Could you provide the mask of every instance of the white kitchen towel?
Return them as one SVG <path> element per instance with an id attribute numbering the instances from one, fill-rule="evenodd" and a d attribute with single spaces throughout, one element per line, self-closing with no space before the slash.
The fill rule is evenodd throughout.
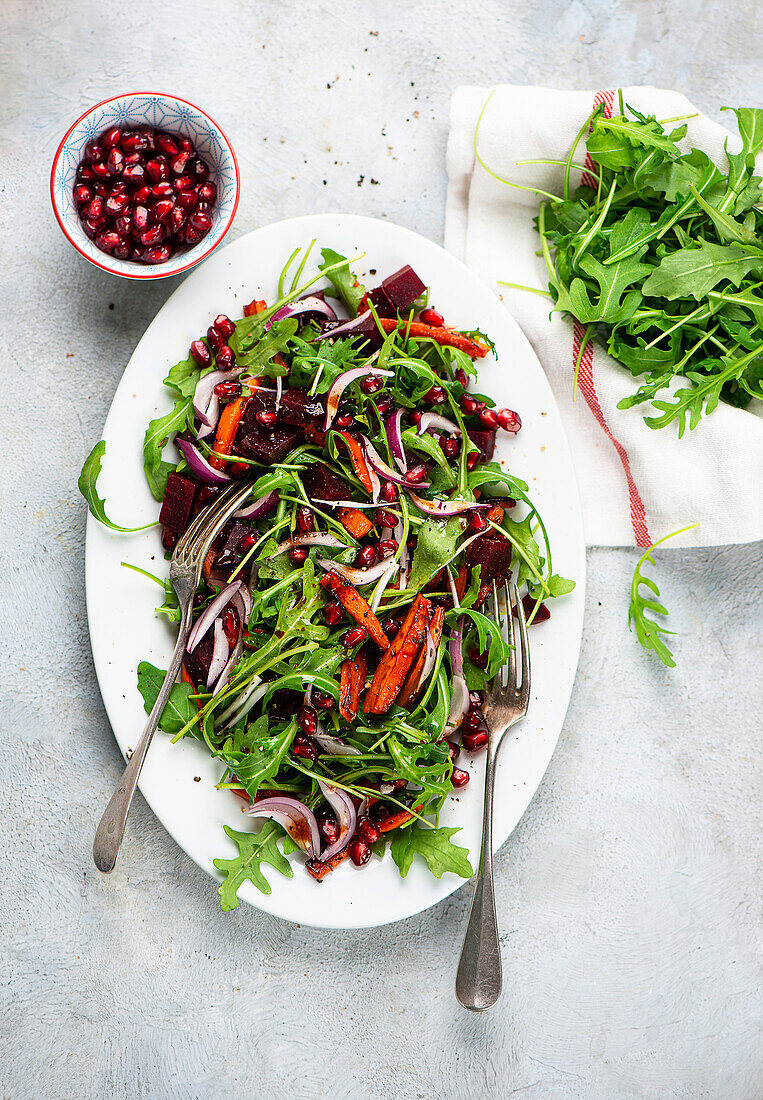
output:
<path id="1" fill-rule="evenodd" d="M 675 425 L 655 431 L 644 424 L 643 416 L 650 406 L 618 411 L 617 401 L 634 391 L 634 378 L 599 347 L 587 346 L 580 363 L 577 402 L 572 401 L 573 371 L 583 327 L 554 312 L 547 297 L 499 286 L 499 280 L 547 290 L 548 280 L 533 220 L 538 208 L 537 195 L 500 183 L 475 161 L 474 131 L 491 89 L 463 86 L 453 94 L 447 160 L 449 179 L 444 244 L 497 291 L 530 340 L 548 376 L 564 420 L 580 486 L 587 544 L 646 546 L 669 533 L 697 521 L 700 527 L 681 536 L 676 545 L 714 545 L 752 541 L 763 537 L 763 419 L 758 413 L 722 405 L 679 441 Z M 480 157 L 498 176 L 561 195 L 563 168 L 553 165 L 519 166 L 517 161 L 542 159 L 565 160 L 575 136 L 597 102 L 604 104 L 605 113 L 617 113 L 617 92 L 573 92 L 535 87 L 501 86 L 494 89 L 478 131 Z M 663 120 L 696 113 L 684 95 L 647 87 L 624 88 L 625 103 Z M 700 146 L 724 169 L 724 141 L 732 152 L 740 147 L 739 137 L 701 114 L 689 120 L 684 147 Z M 575 160 L 586 155 L 583 141 Z"/>

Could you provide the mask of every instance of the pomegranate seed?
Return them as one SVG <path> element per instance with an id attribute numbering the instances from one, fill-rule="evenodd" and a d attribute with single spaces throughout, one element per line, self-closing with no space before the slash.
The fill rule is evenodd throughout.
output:
<path id="1" fill-rule="evenodd" d="M 231 381 L 226 381 L 216 384 L 213 390 L 214 394 L 223 401 L 227 402 L 241 396 L 242 391 L 242 387 L 239 382 Z"/>
<path id="2" fill-rule="evenodd" d="M 379 558 L 386 557 L 393 554 L 397 551 L 399 544 L 395 539 L 387 539 L 379 541 L 377 549 Z"/>
<path id="3" fill-rule="evenodd" d="M 94 191 L 96 196 L 99 196 L 105 200 L 111 192 L 112 189 L 105 183 L 101 182 L 94 185 Z"/>
<path id="4" fill-rule="evenodd" d="M 173 234 L 178 234 L 185 224 L 185 213 L 181 207 L 175 206 L 171 215 L 170 224 Z"/>
<path id="5" fill-rule="evenodd" d="M 153 207 L 151 213 L 151 219 L 157 223 L 165 223 L 169 220 L 174 208 L 174 201 L 167 199 L 163 199 L 156 202 Z"/>
<path id="6" fill-rule="evenodd" d="M 239 548 L 244 554 L 253 547 L 258 540 L 258 536 L 254 532 L 250 532 L 241 539 L 239 543 Z"/>
<path id="7" fill-rule="evenodd" d="M 186 225 L 179 235 L 179 239 L 184 243 L 190 246 L 194 245 L 200 241 L 204 235 L 204 233 L 193 228 L 193 227 Z"/>
<path id="8" fill-rule="evenodd" d="M 348 851 L 353 863 L 359 867 L 364 865 L 371 859 L 371 849 L 364 841 L 358 838 L 354 838 L 349 844 Z"/>
<path id="9" fill-rule="evenodd" d="M 462 744 L 464 749 L 469 752 L 479 751 L 487 746 L 489 738 L 488 732 L 484 729 L 471 732 L 465 732 L 462 736 Z"/>
<path id="10" fill-rule="evenodd" d="M 195 201 L 198 201 L 194 185 L 194 179 L 188 174 L 178 177 L 174 180 L 172 185 L 175 191 L 179 193 L 181 192 L 192 191 Z"/>
<path id="11" fill-rule="evenodd" d="M 149 264 L 157 264 L 166 262 L 170 257 L 172 253 L 172 247 L 166 244 L 162 244 L 146 249 L 142 254 L 142 261 Z"/>
<path id="12" fill-rule="evenodd" d="M 188 172 L 195 177 L 196 181 L 202 183 L 206 181 L 209 175 L 209 169 L 205 161 L 200 156 L 195 156 L 189 161 L 188 168 Z"/>
<path id="13" fill-rule="evenodd" d="M 334 422 L 334 426 L 339 429 L 349 428 L 353 424 L 354 418 L 352 414 L 342 414 L 344 415 L 337 416 Z"/>
<path id="14" fill-rule="evenodd" d="M 297 721 L 299 726 L 306 735 L 311 736 L 316 732 L 318 721 L 316 710 L 311 706 L 306 704 L 300 707 L 297 713 Z"/>
<path id="15" fill-rule="evenodd" d="M 126 214 L 121 214 L 115 218 L 115 229 L 124 236 L 128 236 L 131 235 L 133 228 L 133 222 L 131 217 Z"/>
<path id="16" fill-rule="evenodd" d="M 388 416 L 394 409 L 394 402 L 392 398 L 389 394 L 384 394 L 377 399 L 376 405 L 380 415 L 384 417 Z"/>
<path id="17" fill-rule="evenodd" d="M 133 215 L 133 219 L 135 231 L 139 234 L 148 227 L 149 219 L 149 212 L 147 208 L 139 205 L 134 208 Z"/>
<path id="18" fill-rule="evenodd" d="M 87 217 L 94 220 L 100 217 L 103 211 L 104 201 L 100 196 L 96 195 L 92 200 L 87 209 Z"/>
<path id="19" fill-rule="evenodd" d="M 225 315 L 220 314 L 216 317 L 213 323 L 213 327 L 226 339 L 235 332 L 235 324 Z"/>
<path id="20" fill-rule="evenodd" d="M 124 179 L 134 184 L 143 184 L 145 180 L 146 176 L 145 168 L 139 164 L 134 164 L 130 165 L 126 165 L 122 174 Z"/>
<path id="21" fill-rule="evenodd" d="M 181 151 L 187 152 L 192 155 L 195 151 L 194 146 L 190 139 L 184 136 L 179 135 L 179 139 L 180 147 Z"/>
<path id="22" fill-rule="evenodd" d="M 312 702 L 315 707 L 319 709 L 326 709 L 331 710 L 334 706 L 334 700 L 331 694 L 322 692 L 314 689 L 312 695 Z"/>
<path id="23" fill-rule="evenodd" d="M 483 426 L 488 429 L 493 429 L 498 427 L 498 417 L 493 409 L 483 408 L 480 412 L 480 420 Z"/>
<path id="24" fill-rule="evenodd" d="M 104 232 L 95 237 L 95 243 L 98 248 L 105 252 L 112 252 L 114 249 L 123 247 L 126 243 L 123 237 L 114 232 Z"/>
<path id="25" fill-rule="evenodd" d="M 120 175 L 125 166 L 125 161 L 124 154 L 118 149 L 112 148 L 106 161 L 109 172 L 113 175 Z"/>
<path id="26" fill-rule="evenodd" d="M 376 554 L 374 546 L 364 546 L 359 549 L 356 555 L 354 563 L 356 568 L 368 568 L 373 565 L 376 559 Z"/>
<path id="27" fill-rule="evenodd" d="M 142 154 L 137 153 L 126 154 L 124 161 L 125 165 L 132 165 L 139 164 L 145 167 L 145 160 Z"/>
<path id="28" fill-rule="evenodd" d="M 443 436 L 440 440 L 440 445 L 445 457 L 452 459 L 458 455 L 460 448 L 458 439 L 454 436 L 447 437 Z"/>
<path id="29" fill-rule="evenodd" d="M 179 150 L 176 141 L 168 134 L 160 133 L 156 135 L 155 144 L 159 151 L 168 157 L 177 157 Z"/>
<path id="30" fill-rule="evenodd" d="M 427 472 L 425 465 L 418 465 L 408 470 L 406 476 L 406 481 L 415 484 L 422 482 L 425 479 Z"/>
<path id="31" fill-rule="evenodd" d="M 468 379 L 465 371 L 461 368 L 457 368 L 455 372 L 455 377 L 456 381 L 466 388 L 468 384 Z"/>
<path id="32" fill-rule="evenodd" d="M 144 203 L 152 197 L 152 189 L 148 186 L 144 186 L 133 192 L 131 197 L 134 204 L 146 204 Z"/>
<path id="33" fill-rule="evenodd" d="M 331 602 L 324 605 L 323 613 L 326 624 L 332 626 L 338 624 L 344 617 L 344 608 L 339 602 Z"/>
<path id="34" fill-rule="evenodd" d="M 419 318 L 422 323 L 434 327 L 441 327 L 444 322 L 443 316 L 437 311 L 428 307 L 422 311 Z"/>
<path id="35" fill-rule="evenodd" d="M 544 603 L 541 603 L 531 625 L 532 625 L 550 620 L 551 615 L 550 611 Z M 534 609 L 536 601 L 528 593 L 522 597 L 523 609 L 528 620 Z M 516 618 L 516 610 L 513 611 Z"/>
<path id="36" fill-rule="evenodd" d="M 383 382 L 381 378 L 371 375 L 361 378 L 359 385 L 363 392 L 370 395 L 376 392 L 382 388 Z"/>
<path id="37" fill-rule="evenodd" d="M 479 691 L 474 691 L 469 694 L 470 709 L 481 709 L 483 702 L 483 694 Z"/>
<path id="38" fill-rule="evenodd" d="M 468 655 L 470 660 L 474 666 L 482 670 L 486 669 L 488 664 L 489 654 L 487 651 L 483 652 L 478 651 L 476 648 L 469 648 Z"/>
<path id="39" fill-rule="evenodd" d="M 145 168 L 147 175 L 155 182 L 166 181 L 169 177 L 169 165 L 164 157 L 158 157 L 147 160 Z"/>
<path id="40" fill-rule="evenodd" d="M 451 783 L 454 788 L 459 789 L 465 787 L 469 781 L 469 774 L 464 770 L 454 767 L 451 776 Z"/>
<path id="41" fill-rule="evenodd" d="M 75 202 L 79 205 L 84 205 L 89 203 L 93 197 L 93 192 L 89 187 L 83 184 L 80 184 L 74 187 L 74 196 Z"/>
<path id="42" fill-rule="evenodd" d="M 410 420 L 412 424 L 418 426 L 421 420 L 422 415 L 421 411 L 415 411 L 410 414 Z"/>
<path id="43" fill-rule="evenodd" d="M 172 551 L 177 543 L 179 536 L 165 528 L 162 533 L 161 539 L 164 549 L 169 552 Z"/>
<path id="44" fill-rule="evenodd" d="M 105 147 L 110 149 L 114 148 L 120 144 L 122 136 L 122 132 L 120 128 L 114 127 L 106 131 L 102 136 L 102 141 Z"/>
<path id="45" fill-rule="evenodd" d="M 338 840 L 339 836 L 339 827 L 336 821 L 332 819 L 324 819 L 319 822 L 319 830 L 327 845 L 330 846 Z"/>
<path id="46" fill-rule="evenodd" d="M 141 233 L 139 239 L 141 244 L 148 247 L 161 243 L 164 239 L 166 235 L 166 230 L 161 225 L 154 225 L 148 227 L 145 231 Z"/>
<path id="47" fill-rule="evenodd" d="M 177 193 L 177 201 L 179 206 L 186 211 L 193 209 L 196 205 L 197 201 L 197 197 L 195 191 L 189 190 L 184 190 Z"/>
<path id="48" fill-rule="evenodd" d="M 222 627 L 228 641 L 231 646 L 235 644 L 237 637 L 240 624 L 240 618 L 236 609 L 229 605 L 222 614 Z"/>
<path id="49" fill-rule="evenodd" d="M 358 837 L 369 845 L 377 842 L 381 834 L 378 826 L 371 821 L 368 817 L 362 817 L 357 824 L 356 832 Z"/>
<path id="50" fill-rule="evenodd" d="M 94 177 L 91 168 L 84 164 L 80 164 L 77 169 L 76 174 L 76 179 L 78 182 L 85 181 L 91 181 Z"/>
<path id="51" fill-rule="evenodd" d="M 259 410 L 256 414 L 256 419 L 258 423 L 267 428 L 272 429 L 277 422 L 278 417 L 275 412 L 267 410 Z"/>
<path id="52" fill-rule="evenodd" d="M 517 413 L 511 410 L 505 408 L 497 410 L 496 415 L 499 424 L 501 428 L 508 432 L 515 434 L 521 429 L 521 419 Z"/>
<path id="53" fill-rule="evenodd" d="M 301 506 L 297 509 L 296 520 L 296 526 L 298 531 L 305 534 L 313 532 L 315 528 L 314 521 L 314 516 L 312 510 L 305 506 Z"/>
<path id="54" fill-rule="evenodd" d="M 128 203 L 128 196 L 120 192 L 110 194 L 106 200 L 104 206 L 105 212 L 114 217 L 122 213 Z"/>
<path id="55" fill-rule="evenodd" d="M 93 223 L 89 221 L 86 217 L 82 222 L 82 226 L 84 231 L 89 238 L 93 239 L 98 231 L 98 227 Z"/>
<path id="56" fill-rule="evenodd" d="M 142 151 L 148 149 L 149 145 L 148 137 L 145 131 L 135 130 L 123 133 L 121 140 L 122 148 L 127 152 L 133 152 Z"/>
<path id="57" fill-rule="evenodd" d="M 384 509 L 376 509 L 374 513 L 374 519 L 377 526 L 393 528 L 397 526 L 397 517 L 392 513 Z"/>
<path id="58" fill-rule="evenodd" d="M 126 240 L 123 244 L 116 246 L 113 250 L 113 256 L 118 259 L 128 259 L 131 252 L 131 246 Z"/>
<path id="59" fill-rule="evenodd" d="M 467 470 L 473 470 L 477 464 L 480 460 L 481 456 L 479 452 L 470 452 L 467 457 Z"/>
<path id="60" fill-rule="evenodd" d="M 189 216 L 188 221 L 190 226 L 194 229 L 202 233 L 207 233 L 212 226 L 212 219 L 209 213 L 195 209 Z"/>
<path id="61" fill-rule="evenodd" d="M 477 400 L 470 395 L 466 394 L 460 398 L 460 406 L 464 415 L 474 415 L 478 411 L 479 403 Z"/>
<path id="62" fill-rule="evenodd" d="M 105 163 L 94 163 L 91 167 L 92 172 L 94 177 L 101 179 L 107 179 L 111 177 L 107 166 Z"/>
<path id="63" fill-rule="evenodd" d="M 402 620 L 395 618 L 388 618 L 382 623 L 382 627 L 387 637 L 391 640 L 397 635 L 402 625 Z"/>
<path id="64" fill-rule="evenodd" d="M 160 199 L 167 199 L 171 198 L 175 201 L 175 193 L 171 185 L 165 182 L 160 182 L 153 185 L 150 189 L 150 193 L 153 198 Z"/>
<path id="65" fill-rule="evenodd" d="M 388 503 L 392 503 L 397 501 L 399 496 L 398 487 L 392 482 L 388 481 L 383 483 L 380 495 L 382 500 Z"/>
<path id="66" fill-rule="evenodd" d="M 489 526 L 488 522 L 484 516 L 480 511 L 474 510 L 470 513 L 469 522 L 469 528 L 474 532 L 485 531 Z"/>
<path id="67" fill-rule="evenodd" d="M 442 386 L 434 386 L 425 394 L 423 399 L 429 404 L 435 405 L 444 403 L 446 399 L 446 393 Z"/>
<path id="68" fill-rule="evenodd" d="M 303 758 L 309 760 L 314 763 L 318 758 L 318 752 L 317 747 L 314 742 L 305 738 L 301 740 L 297 743 L 296 738 L 291 750 L 293 757 Z"/>
<path id="69" fill-rule="evenodd" d="M 91 164 L 99 163 L 105 160 L 106 154 L 104 147 L 97 142 L 91 142 L 86 146 L 85 153 L 86 160 Z"/>
<path id="70" fill-rule="evenodd" d="M 451 761 L 455 761 L 458 757 L 460 753 L 460 746 L 454 742 L 446 739 L 446 745 L 447 745 Z"/>
<path id="71" fill-rule="evenodd" d="M 304 564 L 308 556 L 308 550 L 300 547 L 294 547 L 289 552 L 289 557 L 292 564 L 296 567 Z"/>
<path id="72" fill-rule="evenodd" d="M 364 627 L 360 626 L 356 626 L 345 633 L 341 640 L 343 645 L 348 648 L 354 647 L 367 639 L 368 634 Z"/>
<path id="73" fill-rule="evenodd" d="M 191 155 L 189 151 L 179 152 L 170 165 L 173 175 L 177 176 L 181 176 L 185 174 L 186 168 Z"/>
<path id="74" fill-rule="evenodd" d="M 231 348 L 227 345 L 223 345 L 216 353 L 216 364 L 218 369 L 227 371 L 233 368 L 235 364 L 235 357 Z"/>
<path id="75" fill-rule="evenodd" d="M 199 200 L 206 203 L 212 204 L 216 201 L 217 193 L 217 189 L 215 184 L 209 181 L 202 184 L 198 189 Z"/>
<path id="76" fill-rule="evenodd" d="M 481 711 L 478 709 L 470 709 L 464 718 L 463 724 L 467 730 L 473 732 L 479 729 L 483 723 L 483 717 Z"/>
<path id="77" fill-rule="evenodd" d="M 225 344 L 225 340 L 221 334 L 214 328 L 210 326 L 207 331 L 206 335 L 210 347 L 216 352 Z"/>
<path id="78" fill-rule="evenodd" d="M 194 340 L 190 346 L 190 351 L 191 355 L 199 366 L 203 368 L 209 367 L 212 361 L 212 357 L 209 349 L 205 343 L 201 340 Z"/>

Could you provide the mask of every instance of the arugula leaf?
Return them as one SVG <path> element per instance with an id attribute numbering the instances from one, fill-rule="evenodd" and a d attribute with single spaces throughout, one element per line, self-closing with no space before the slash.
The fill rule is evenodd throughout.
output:
<path id="1" fill-rule="evenodd" d="M 292 721 L 283 729 L 274 733 L 270 733 L 267 716 L 265 715 L 247 728 L 245 741 L 239 749 L 231 738 L 226 742 L 220 753 L 221 757 L 242 784 L 253 801 L 256 799 L 258 791 L 265 781 L 275 776 L 293 740 L 296 730 L 296 723 Z"/>
<path id="2" fill-rule="evenodd" d="M 519 588 L 525 581 L 536 581 L 542 576 L 544 561 L 539 546 L 532 530 L 534 515 L 531 513 L 522 520 L 515 520 L 510 515 L 505 515 L 501 525 L 512 544 L 514 557 L 517 563 L 515 582 Z"/>
<path id="3" fill-rule="evenodd" d="M 190 353 L 187 359 L 179 362 L 171 368 L 167 376 L 164 380 L 164 384 L 173 389 L 182 397 L 193 397 L 196 387 L 201 376 L 201 369 Z"/>
<path id="4" fill-rule="evenodd" d="M 262 864 L 269 864 L 286 877 L 293 878 L 293 870 L 285 856 L 299 850 L 296 844 L 274 821 L 266 821 L 257 833 L 238 832 L 225 825 L 223 830 L 238 847 L 238 855 L 232 859 L 214 859 L 214 866 L 226 876 L 219 888 L 222 911 L 227 912 L 235 909 L 240 905 L 236 894 L 243 883 L 249 879 L 262 893 L 269 895 L 273 890 L 262 871 Z"/>
<path id="5" fill-rule="evenodd" d="M 454 517 L 447 520 L 427 518 L 419 529 L 417 545 L 414 551 L 408 585 L 412 590 L 420 590 L 452 559 L 464 528 L 463 520 Z"/>
<path id="6" fill-rule="evenodd" d="M 231 347 L 235 341 L 236 345 L 233 349 L 236 354 L 237 365 L 246 367 L 248 373 L 273 377 L 285 375 L 288 371 L 287 366 L 277 364 L 272 361 L 276 355 L 289 352 L 289 345 L 297 330 L 298 322 L 296 318 L 287 318 L 272 322 L 270 328 L 265 332 L 262 324 L 252 328 L 247 336 L 238 338 L 238 330 L 231 339 Z"/>
<path id="7" fill-rule="evenodd" d="M 392 857 L 399 870 L 402 877 L 406 877 L 416 854 L 424 858 L 432 874 L 439 879 L 446 872 L 453 873 L 467 879 L 472 877 L 473 871 L 468 858 L 468 849 L 454 844 L 451 839 L 453 835 L 461 830 L 457 828 L 444 828 L 428 829 L 414 824 L 406 828 L 397 830 L 392 834 L 391 845 Z"/>
<path id="8" fill-rule="evenodd" d="M 192 418 L 193 414 L 191 397 L 180 397 L 170 412 L 150 422 L 145 435 L 143 450 L 145 475 L 154 498 L 161 501 L 166 490 L 167 476 L 174 466 L 162 461 L 163 450 L 171 435 L 183 430 Z"/>
<path id="9" fill-rule="evenodd" d="M 682 248 L 666 255 L 643 284 L 643 292 L 646 297 L 662 297 L 672 300 L 690 295 L 699 302 L 722 280 L 727 280 L 737 287 L 746 274 L 756 269 L 763 269 L 763 253 L 752 253 L 739 245 L 719 244 L 704 240 L 695 248 Z"/>
<path id="10" fill-rule="evenodd" d="M 647 612 L 663 617 L 668 616 L 668 611 L 659 600 L 660 592 L 656 582 L 641 571 L 646 563 L 654 565 L 653 551 L 660 544 L 688 530 L 696 528 L 699 524 L 692 524 L 663 537 L 656 542 L 643 553 L 635 567 L 631 587 L 631 601 L 628 614 L 629 630 L 635 625 L 638 642 L 646 649 L 653 650 L 664 664 L 671 668 L 675 667 L 675 659 L 662 638 L 666 635 L 673 634 L 656 620 L 648 617 Z M 646 593 L 642 592 L 642 588 L 647 588 Z"/>
<path id="11" fill-rule="evenodd" d="M 87 503 L 90 513 L 101 523 L 112 530 L 122 533 L 133 533 L 155 526 L 155 522 L 131 528 L 121 526 L 114 523 L 107 517 L 105 510 L 105 500 L 98 495 L 97 488 L 97 482 L 101 472 L 102 460 L 105 454 L 106 446 L 105 441 L 101 440 L 95 446 L 85 461 L 78 480 L 78 488 Z"/>
<path id="12" fill-rule="evenodd" d="M 172 687 L 169 697 L 161 716 L 158 728 L 164 732 L 173 735 L 177 734 L 197 713 L 197 703 L 192 699 L 193 689 L 189 683 L 175 683 Z M 137 674 L 137 686 L 143 698 L 146 713 L 150 713 L 158 697 L 166 673 L 145 660 L 138 665 Z"/>
<path id="13" fill-rule="evenodd" d="M 346 305 L 352 316 L 357 316 L 360 303 L 365 293 L 365 288 L 358 282 L 354 273 L 350 270 L 349 263 L 345 257 L 329 248 L 323 248 L 321 252 L 323 263 L 319 266 L 319 270 L 323 271 L 333 265 L 340 265 L 325 274 L 333 286 L 337 295 Z"/>

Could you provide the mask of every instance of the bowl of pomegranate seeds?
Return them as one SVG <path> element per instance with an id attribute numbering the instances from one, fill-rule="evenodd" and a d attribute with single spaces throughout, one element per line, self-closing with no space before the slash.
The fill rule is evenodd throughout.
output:
<path id="1" fill-rule="evenodd" d="M 83 114 L 66 133 L 56 153 L 51 172 L 51 200 L 58 223 L 71 244 L 96 267 L 129 279 L 158 279 L 185 272 L 207 257 L 220 243 L 233 222 L 239 198 L 240 182 L 235 153 L 223 131 L 204 111 L 184 100 L 158 93 L 134 93 L 105 100 Z"/>

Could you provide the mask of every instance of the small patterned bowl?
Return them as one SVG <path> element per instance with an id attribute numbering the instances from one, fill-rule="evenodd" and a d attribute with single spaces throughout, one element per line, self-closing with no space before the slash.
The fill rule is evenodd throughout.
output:
<path id="1" fill-rule="evenodd" d="M 239 200 L 240 180 L 237 162 L 232 146 L 219 126 L 203 111 L 185 100 L 158 93 L 147 92 L 129 94 L 104 100 L 88 110 L 69 129 L 56 152 L 51 173 L 51 199 L 55 215 L 64 234 L 77 251 L 97 267 L 121 277 L 138 280 L 160 279 L 186 272 L 210 255 L 226 234 L 232 224 Z M 73 197 L 76 168 L 83 158 L 85 146 L 105 130 L 114 126 L 127 127 L 150 126 L 187 136 L 210 167 L 210 180 L 217 185 L 217 199 L 212 212 L 213 226 L 199 243 L 174 255 L 165 264 L 149 265 L 118 259 L 98 249 L 85 233 L 79 220 Z"/>

